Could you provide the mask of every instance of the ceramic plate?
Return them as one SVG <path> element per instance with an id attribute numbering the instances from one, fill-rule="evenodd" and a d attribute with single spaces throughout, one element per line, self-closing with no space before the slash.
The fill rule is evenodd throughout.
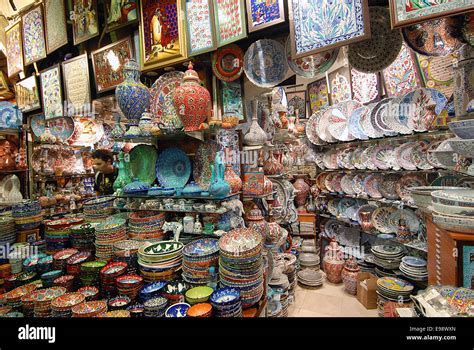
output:
<path id="1" fill-rule="evenodd" d="M 63 117 L 50 120 L 46 122 L 43 114 L 39 114 L 32 117 L 30 123 L 32 131 L 36 138 L 39 138 L 43 133 L 44 135 L 46 125 L 49 127 L 51 134 L 63 141 L 66 141 L 73 135 L 75 128 L 74 120 L 69 117 Z"/>
<path id="2" fill-rule="evenodd" d="M 409 188 L 414 187 L 423 186 L 427 186 L 428 184 L 424 177 L 416 174 L 408 174 L 403 176 L 397 184 L 396 189 L 397 189 L 397 193 L 401 199 L 409 204 L 413 204 L 414 202 L 410 192 Z"/>
<path id="3" fill-rule="evenodd" d="M 392 145 L 386 144 L 384 145 L 380 145 L 375 147 L 373 152 L 372 155 L 372 161 L 373 163 L 378 169 L 383 170 L 387 170 L 391 168 L 393 163 L 394 155 L 394 148 Z"/>
<path id="4" fill-rule="evenodd" d="M 429 141 L 425 140 L 421 140 L 417 142 L 417 144 L 413 147 L 410 157 L 411 155 L 411 162 L 419 169 L 424 170 L 428 170 L 433 168 L 433 166 L 429 163 L 427 158 L 428 154 Z"/>
<path id="5" fill-rule="evenodd" d="M 354 136 L 350 133 L 349 128 L 349 118 L 354 110 L 362 106 L 359 102 L 353 101 L 346 101 L 338 104 L 329 108 L 329 115 L 328 119 L 329 123 L 328 128 L 327 128 L 332 137 L 340 141 L 349 141 L 354 140 Z"/>
<path id="6" fill-rule="evenodd" d="M 332 136 L 328 130 L 328 126 L 330 125 L 329 118 L 331 117 L 332 111 L 332 107 L 329 107 L 323 111 L 322 110 L 320 114 L 317 113 L 316 126 L 316 131 L 319 138 L 326 142 L 331 142 L 329 143 L 337 142 L 337 139 L 336 139 Z"/>
<path id="7" fill-rule="evenodd" d="M 375 105 L 371 112 L 371 120 L 373 124 L 375 124 L 378 129 L 386 136 L 393 136 L 397 134 L 390 126 L 389 117 L 389 108 L 391 99 L 384 99 Z"/>
<path id="8" fill-rule="evenodd" d="M 395 157 L 398 164 L 398 165 L 406 170 L 415 170 L 417 169 L 415 165 L 412 161 L 411 159 L 411 155 L 412 149 L 418 144 L 415 142 L 408 142 L 399 146 L 395 151 Z"/>
<path id="9" fill-rule="evenodd" d="M 371 220 L 373 225 L 375 229 L 382 233 L 393 233 L 395 232 L 390 222 L 390 218 L 393 212 L 397 210 L 397 209 L 393 207 L 383 206 L 385 207 L 380 207 L 375 210 L 372 215 Z"/>
<path id="10" fill-rule="evenodd" d="M 169 72 L 162 75 L 155 81 L 150 90 L 151 96 L 151 104 L 150 109 L 154 116 L 157 120 L 159 122 L 162 116 L 168 114 L 177 114 L 174 108 L 173 99 L 174 92 L 177 87 L 180 86 L 184 73 L 179 71 L 172 71 L 174 72 Z"/>
<path id="11" fill-rule="evenodd" d="M 415 233 L 419 232 L 420 226 L 420 220 L 416 214 L 410 209 L 398 209 L 392 213 L 389 220 L 392 226 L 393 232 L 397 232 L 398 227 L 401 219 L 405 220 L 407 226 L 410 232 Z"/>
<path id="12" fill-rule="evenodd" d="M 174 188 L 183 188 L 187 183 L 191 174 L 191 164 L 189 159 L 185 152 L 178 148 L 168 148 L 161 152 L 156 163 L 156 176 L 159 182 L 163 187 Z"/>
<path id="13" fill-rule="evenodd" d="M 382 176 L 377 174 L 370 174 L 365 178 L 364 185 L 365 191 L 370 197 L 375 198 L 382 198 L 382 196 L 379 190 L 379 185 L 382 180 Z"/>
<path id="14" fill-rule="evenodd" d="M 343 198 L 339 201 L 338 206 L 338 212 L 342 217 L 349 218 L 348 214 L 347 216 L 347 211 L 349 208 L 357 205 L 357 201 L 355 199 L 351 198 Z"/>
<path id="15" fill-rule="evenodd" d="M 150 145 L 141 144 L 134 147 L 130 152 L 130 170 L 134 177 L 150 185 L 155 181 L 156 175 L 156 162 L 158 157 L 156 148 L 154 146 Z"/>
<path id="16" fill-rule="evenodd" d="M 397 174 L 391 174 L 383 176 L 383 181 L 382 181 L 379 186 L 379 190 L 383 197 L 390 200 L 395 200 L 399 199 L 399 197 L 396 190 L 396 185 L 400 178 L 401 177 Z"/>
<path id="17" fill-rule="evenodd" d="M 244 58 L 244 70 L 247 77 L 253 84 L 262 87 L 274 87 L 283 81 L 286 75 L 288 68 L 285 51 L 284 47 L 277 41 L 269 39 L 262 39 L 253 43 L 246 52 Z"/>
<path id="18" fill-rule="evenodd" d="M 350 116 L 349 119 L 348 124 L 349 132 L 357 139 L 363 140 L 367 140 L 369 138 L 368 137 L 365 133 L 361 125 L 361 119 L 362 114 L 367 115 L 370 113 L 370 109 L 366 106 L 361 106 L 353 111 Z"/>
<path id="19" fill-rule="evenodd" d="M 235 45 L 229 45 L 224 47 L 220 48 L 213 54 L 212 63 L 212 69 L 214 74 L 217 78 L 221 80 L 230 82 L 235 80 L 239 78 L 243 71 L 243 61 L 244 54 L 242 50 L 239 46 Z"/>
<path id="20" fill-rule="evenodd" d="M 311 115 L 306 124 L 305 131 L 309 141 L 313 144 L 316 145 L 320 145 L 324 144 L 324 141 L 318 136 L 317 129 L 317 122 L 319 115 L 323 113 L 323 111 L 317 111 Z"/>
<path id="21" fill-rule="evenodd" d="M 411 256 L 406 256 L 402 258 L 402 262 L 408 266 L 413 267 L 419 268 L 428 266 L 426 260 L 417 257 Z"/>
<path id="22" fill-rule="evenodd" d="M 80 146 L 91 146 L 100 141 L 104 134 L 103 124 L 94 119 L 81 117 L 75 117 L 74 120 L 75 125 L 74 132 L 68 140 L 69 144 Z"/>
<path id="23" fill-rule="evenodd" d="M 372 103 L 367 106 L 369 110 L 368 113 L 361 113 L 359 122 L 362 129 L 365 134 L 370 138 L 378 138 L 383 136 L 383 132 L 378 132 L 374 127 L 371 120 L 371 116 L 373 107 L 375 107 L 376 103 Z"/>
<path id="24" fill-rule="evenodd" d="M 353 189 L 355 193 L 359 195 L 365 193 L 364 181 L 366 176 L 365 174 L 357 174 L 353 179 Z"/>

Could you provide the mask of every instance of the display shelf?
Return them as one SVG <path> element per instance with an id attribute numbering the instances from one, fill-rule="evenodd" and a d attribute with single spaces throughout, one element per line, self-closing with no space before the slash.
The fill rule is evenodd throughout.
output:
<path id="1" fill-rule="evenodd" d="M 217 198 L 209 196 L 159 196 L 155 195 L 151 196 L 146 194 L 131 194 L 111 195 L 116 198 L 135 199 L 151 199 L 149 200 L 156 199 L 181 199 L 198 200 L 221 201 L 225 201 L 230 199 L 241 194 L 241 191 L 233 194 L 228 195 L 222 198 Z"/>
<path id="2" fill-rule="evenodd" d="M 159 140 L 176 140 L 189 138 L 189 137 L 201 140 L 203 140 L 205 135 L 215 135 L 220 128 L 210 128 L 206 129 L 192 132 L 186 132 L 182 131 L 171 133 L 165 133 L 158 135 L 147 136 L 133 137 L 129 137 L 113 138 L 112 141 L 117 142 L 128 143 L 126 142 L 135 143 L 144 143 L 155 144 Z"/>
<path id="3" fill-rule="evenodd" d="M 91 149 L 92 145 L 87 146 L 79 145 L 59 144 L 48 144 L 42 143 L 38 141 L 33 141 L 34 147 L 39 147 L 47 149 L 58 149 L 56 148 L 65 149 L 79 150 L 86 149 Z"/>
<path id="4" fill-rule="evenodd" d="M 113 208 L 121 212 L 129 212 L 133 211 L 142 212 L 154 212 L 175 213 L 185 213 L 206 214 L 216 214 L 221 215 L 229 211 L 226 207 L 224 211 L 217 211 L 195 210 L 185 210 L 163 209 L 141 209 L 123 208 L 119 208 L 115 207 Z"/>
<path id="5" fill-rule="evenodd" d="M 272 192 L 267 194 L 261 195 L 243 195 L 243 199 L 245 200 L 260 199 L 265 199 L 269 197 L 274 196 L 275 193 L 276 195 L 276 191 L 274 191 Z"/>
<path id="6" fill-rule="evenodd" d="M 0 175 L 7 174 L 24 173 L 25 173 L 30 171 L 27 169 L 23 169 L 19 170 L 0 170 Z"/>
<path id="7" fill-rule="evenodd" d="M 34 178 L 35 182 L 39 182 L 42 180 L 51 181 L 55 181 L 61 178 L 84 178 L 93 177 L 96 175 L 93 173 L 75 174 L 59 175 L 61 176 L 56 175 L 48 174 L 50 175 L 37 173 L 34 176 Z"/>
<path id="8" fill-rule="evenodd" d="M 356 173 L 378 173 L 382 174 L 403 173 L 421 173 L 425 174 L 440 173 L 450 173 L 454 172 L 453 170 L 443 169 L 416 170 L 404 170 L 406 169 L 395 170 L 391 169 L 387 170 L 381 170 L 359 169 L 323 169 L 318 167 L 321 173 L 326 172 L 333 172 Z"/>
<path id="9" fill-rule="evenodd" d="M 18 128 L 0 128 L 0 134 L 16 134 L 22 131 L 20 127 Z"/>
<path id="10" fill-rule="evenodd" d="M 362 196 L 344 194 L 338 193 L 326 192 L 322 192 L 317 196 L 331 196 L 341 198 L 346 198 L 361 199 L 366 200 L 369 202 L 375 202 L 383 204 L 389 204 L 398 206 L 402 205 L 403 207 L 407 207 L 415 209 L 419 209 L 418 208 L 417 206 L 408 204 L 400 200 L 391 200 L 383 198 L 373 198 Z"/>

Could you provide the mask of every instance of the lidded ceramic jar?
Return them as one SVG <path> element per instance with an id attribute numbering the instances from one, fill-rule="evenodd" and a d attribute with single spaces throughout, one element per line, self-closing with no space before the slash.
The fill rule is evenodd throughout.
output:
<path id="1" fill-rule="evenodd" d="M 200 79 L 196 71 L 194 71 L 192 63 L 190 62 L 187 70 L 184 75 L 182 84 L 176 88 L 173 99 L 176 111 L 180 118 L 186 132 L 189 132 L 199 130 L 200 126 L 211 116 L 211 97 L 209 91 L 199 83 Z"/>
<path id="2" fill-rule="evenodd" d="M 310 186 L 304 181 L 305 175 L 295 175 L 296 180 L 293 186 L 297 192 L 295 196 L 295 200 L 297 207 L 298 205 L 298 210 L 303 210 L 307 200 L 307 198 L 310 192 Z"/>
<path id="3" fill-rule="evenodd" d="M 357 293 L 357 277 L 360 269 L 355 259 L 352 257 L 347 260 L 341 273 L 341 274 L 345 289 L 349 294 L 356 295 Z"/>
<path id="4" fill-rule="evenodd" d="M 224 177 L 226 182 L 230 185 L 230 194 L 239 192 L 242 188 L 242 179 L 234 172 L 233 167 L 231 164 L 226 164 L 225 167 Z"/>
<path id="5" fill-rule="evenodd" d="M 153 114 L 147 111 L 143 113 L 139 122 L 139 128 L 142 136 L 150 136 L 151 134 L 151 130 L 153 126 Z"/>
<path id="6" fill-rule="evenodd" d="M 147 87 L 140 82 L 140 71 L 138 65 L 134 59 L 130 59 L 124 66 L 124 73 L 125 81 L 116 87 L 115 93 L 118 104 L 121 110 L 128 120 L 131 125 L 138 125 L 140 119 L 143 113 L 149 108 L 151 95 Z"/>
<path id="7" fill-rule="evenodd" d="M 247 132 L 244 137 L 244 144 L 250 146 L 259 146 L 264 145 L 267 140 L 267 136 L 266 132 L 262 129 L 258 123 L 257 112 L 258 114 L 258 101 L 253 99 L 252 103 L 253 111 L 252 116 L 252 120 L 249 128 Z"/>
<path id="8" fill-rule="evenodd" d="M 246 219 L 248 228 L 260 233 L 264 241 L 265 241 L 270 229 L 267 221 L 265 221 L 261 211 L 255 203 L 246 211 Z"/>

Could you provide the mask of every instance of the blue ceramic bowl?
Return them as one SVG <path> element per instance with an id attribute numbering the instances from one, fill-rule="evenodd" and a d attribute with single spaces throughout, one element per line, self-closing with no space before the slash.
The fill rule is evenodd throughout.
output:
<path id="1" fill-rule="evenodd" d="M 140 296 L 149 296 L 157 294 L 160 290 L 164 288 L 168 283 L 166 280 L 161 280 L 159 281 L 150 283 L 143 286 L 140 290 Z"/>
<path id="2" fill-rule="evenodd" d="M 172 318 L 177 318 L 186 317 L 188 309 L 190 308 L 190 305 L 186 303 L 178 303 L 171 306 L 167 309 L 165 313 L 165 317 Z"/>
<path id="3" fill-rule="evenodd" d="M 210 299 L 211 303 L 221 306 L 223 306 L 236 303 L 240 300 L 240 291 L 236 288 L 219 288 L 211 295 Z"/>

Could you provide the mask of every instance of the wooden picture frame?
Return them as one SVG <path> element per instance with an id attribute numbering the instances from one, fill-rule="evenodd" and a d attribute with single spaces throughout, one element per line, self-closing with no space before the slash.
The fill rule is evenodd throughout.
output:
<path id="1" fill-rule="evenodd" d="M 23 46 L 22 36 L 21 21 L 18 21 L 5 29 L 5 36 L 6 38 L 5 43 L 6 47 L 7 67 L 7 74 L 9 78 L 23 71 L 24 67 L 23 60 Z"/>
<path id="2" fill-rule="evenodd" d="M 98 11 L 97 0 L 88 0 L 88 8 L 83 8 L 84 0 L 71 0 L 72 4 L 71 17 L 72 15 L 73 39 L 74 45 L 77 45 L 99 35 L 99 30 Z M 83 25 L 84 21 L 87 24 Z"/>
<path id="3" fill-rule="evenodd" d="M 66 15 L 66 6 L 64 0 L 44 0 L 44 19 L 46 43 L 47 54 L 51 53 L 68 43 L 68 37 Z"/>
<path id="4" fill-rule="evenodd" d="M 15 91 L 16 101 L 19 108 L 23 113 L 29 112 L 37 109 L 41 108 L 39 89 L 36 77 L 37 76 L 33 74 L 33 75 L 15 84 Z"/>
<path id="5" fill-rule="evenodd" d="M 286 91 L 286 95 L 288 103 L 288 109 L 293 108 L 293 113 L 297 114 L 296 113 L 296 109 L 298 109 L 298 113 L 297 117 L 300 119 L 306 119 L 307 117 L 307 101 L 306 90 L 301 90 L 297 91 Z"/>
<path id="6" fill-rule="evenodd" d="M 224 0 L 220 1 L 214 0 L 214 6 L 215 22 L 217 42 L 217 46 L 221 47 L 247 37 L 245 7 L 244 0 Z M 237 35 L 231 36 L 229 34 L 237 29 L 241 29 Z M 237 10 L 239 14 L 227 12 L 234 9 Z M 230 19 L 226 22 L 223 22 L 224 18 Z"/>
<path id="7" fill-rule="evenodd" d="M 321 52 L 327 51 L 331 49 L 368 39 L 371 36 L 368 7 L 368 0 L 354 0 L 353 16 L 347 15 L 347 8 L 345 0 L 334 0 L 332 3 L 318 0 L 290 0 L 288 6 L 290 27 L 291 49 L 292 59 L 298 58 Z M 322 37 L 322 31 L 311 29 L 309 33 L 305 32 L 312 28 L 324 25 L 335 28 L 332 37 Z M 347 22 L 330 23 L 331 19 L 339 17 L 331 11 L 326 11 L 328 6 L 332 9 L 337 7 L 341 12 L 339 18 L 347 18 Z M 304 24 L 300 23 L 304 14 L 309 19 L 311 18 L 307 15 L 311 9 L 317 18 L 311 22 Z M 336 29 L 336 25 L 342 26 L 346 26 L 347 33 L 341 34 Z M 324 22 L 324 13 L 332 13 L 331 18 Z M 356 18 L 356 23 L 349 22 L 349 18 Z M 313 37 L 311 41 L 308 37 L 311 35 L 320 35 L 320 37 Z"/>
<path id="8" fill-rule="evenodd" d="M 459 275 L 458 284 L 462 287 L 472 289 L 474 288 L 474 241 L 458 241 L 456 242 L 458 254 L 458 277 Z"/>
<path id="9" fill-rule="evenodd" d="M 140 0 L 140 24 L 139 28 L 140 34 L 140 43 L 139 47 L 140 57 L 140 66 L 142 71 L 146 71 L 181 62 L 187 60 L 186 39 L 186 32 L 184 27 L 182 13 L 183 5 L 182 0 Z M 164 31 L 167 35 L 161 35 Z M 172 16 L 168 17 L 171 12 Z"/>
<path id="10" fill-rule="evenodd" d="M 121 4 L 122 1 L 118 0 L 104 0 L 103 2 L 105 14 L 106 31 L 107 33 L 112 32 L 125 27 L 139 22 L 139 7 L 138 2 L 141 0 L 126 0 L 124 4 Z"/>
<path id="11" fill-rule="evenodd" d="M 187 52 L 189 57 L 217 50 L 216 30 L 214 14 L 214 7 L 211 0 L 186 0 L 184 3 L 184 12 L 186 20 Z"/>
<path id="12" fill-rule="evenodd" d="M 285 22 L 285 17 L 284 0 L 272 0 L 268 6 L 266 1 L 258 0 L 246 0 L 247 12 L 248 33 L 254 32 L 271 26 Z M 263 11 L 263 15 L 262 15 L 261 11 Z M 268 11 L 272 11 L 269 14 Z M 275 15 L 278 14 L 278 17 Z"/>
<path id="13" fill-rule="evenodd" d="M 311 115 L 320 110 L 328 107 L 331 105 L 331 101 L 328 81 L 325 77 L 312 82 L 307 85 L 307 92 L 310 115 Z"/>
<path id="14" fill-rule="evenodd" d="M 61 68 L 59 64 L 56 64 L 40 72 L 41 99 L 45 118 L 45 120 L 51 119 L 63 116 L 63 98 L 62 91 Z"/>
<path id="15" fill-rule="evenodd" d="M 33 7 L 21 17 L 22 25 L 23 55 L 24 60 L 23 62 L 25 66 L 32 64 L 46 58 L 47 54 L 45 36 L 45 29 L 43 19 L 43 8 L 41 4 Z"/>
<path id="16" fill-rule="evenodd" d="M 70 110 L 79 111 L 89 110 L 88 108 L 91 104 L 91 93 L 90 89 L 89 66 L 87 52 L 81 55 L 68 60 L 61 63 L 62 69 L 65 100 L 67 101 L 68 111 L 67 115 L 70 115 Z M 74 113 L 75 116 L 78 113 Z"/>
<path id="17" fill-rule="evenodd" d="M 135 57 L 131 36 L 110 44 L 91 53 L 95 84 L 97 93 L 101 93 L 113 89 L 125 80 L 123 73 L 123 67 L 127 60 Z"/>
<path id="18" fill-rule="evenodd" d="M 445 1 L 433 0 L 429 2 L 423 2 L 416 0 L 389 0 L 389 4 L 391 23 L 392 28 L 398 28 L 416 24 L 441 17 L 447 17 L 460 14 L 474 10 L 474 3 L 470 0 L 453 0 Z M 406 4 L 410 4 L 409 8 Z"/>

